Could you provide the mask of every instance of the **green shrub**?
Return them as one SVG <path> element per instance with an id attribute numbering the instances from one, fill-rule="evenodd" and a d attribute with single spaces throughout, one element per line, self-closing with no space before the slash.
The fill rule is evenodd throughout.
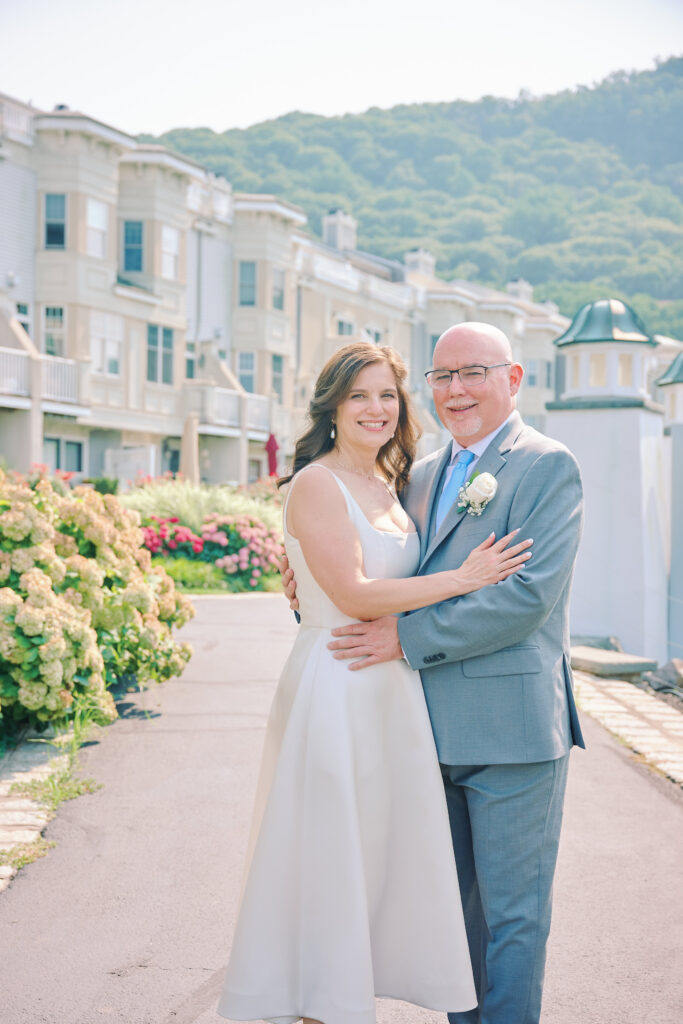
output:
<path id="1" fill-rule="evenodd" d="M 230 592 L 231 588 L 230 581 L 223 570 L 214 564 L 195 560 L 182 556 L 172 558 L 164 557 L 152 558 L 152 565 L 162 567 L 166 572 L 183 591 L 213 592 L 217 591 Z"/>

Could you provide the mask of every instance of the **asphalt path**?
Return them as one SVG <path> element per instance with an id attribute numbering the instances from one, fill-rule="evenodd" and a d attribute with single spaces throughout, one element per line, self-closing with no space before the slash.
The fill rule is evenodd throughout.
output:
<path id="1" fill-rule="evenodd" d="M 227 960 L 265 721 L 278 672 L 297 629 L 282 597 L 252 594 L 243 598 L 197 599 L 198 617 L 182 631 L 197 650 L 184 677 L 124 699 L 121 718 L 81 753 L 82 773 L 103 784 L 99 791 L 62 805 L 45 832 L 57 845 L 47 856 L 22 870 L 0 899 L 0 1024 L 221 1024 L 214 1009 Z M 585 720 L 589 751 L 573 753 L 555 896 L 555 911 L 546 978 L 543 1024 L 679 1024 L 683 1017 L 683 800 L 679 789 L 647 768 L 594 721 Z M 384 1000 L 378 1002 L 377 1024 L 446 1024 L 444 1015 Z"/>

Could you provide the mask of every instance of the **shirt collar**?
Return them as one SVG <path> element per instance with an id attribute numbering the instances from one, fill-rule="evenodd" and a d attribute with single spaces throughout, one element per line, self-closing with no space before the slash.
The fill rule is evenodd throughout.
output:
<path id="1" fill-rule="evenodd" d="M 472 452 L 477 460 L 481 457 L 488 446 L 498 433 L 507 425 L 514 414 L 514 409 L 505 420 L 489 434 L 483 438 L 466 446 L 462 445 L 453 438 L 450 462 L 451 464 L 462 450 L 467 450 Z"/>

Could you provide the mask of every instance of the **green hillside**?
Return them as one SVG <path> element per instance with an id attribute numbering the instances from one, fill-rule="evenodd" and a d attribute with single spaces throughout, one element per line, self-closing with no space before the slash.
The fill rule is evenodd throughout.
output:
<path id="1" fill-rule="evenodd" d="M 173 130 L 157 140 L 227 177 L 237 190 L 275 193 L 304 207 L 312 231 L 319 235 L 322 213 L 339 205 L 359 219 L 359 247 L 393 258 L 418 245 L 434 252 L 441 276 L 468 278 L 499 287 L 518 275 L 535 285 L 535 297 L 553 299 L 568 316 L 583 302 L 608 293 L 632 302 L 652 330 L 683 336 L 683 56 L 659 64 L 654 71 L 614 74 L 596 86 L 539 98 L 522 95 L 515 101 L 486 97 L 478 101 L 414 105 L 331 118 L 297 112 L 245 129 L 218 134 L 207 128 Z"/>

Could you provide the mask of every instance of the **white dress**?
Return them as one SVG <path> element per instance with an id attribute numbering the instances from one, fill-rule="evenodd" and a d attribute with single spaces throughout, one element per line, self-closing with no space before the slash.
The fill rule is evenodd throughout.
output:
<path id="1" fill-rule="evenodd" d="M 301 627 L 278 684 L 268 723 L 237 926 L 218 1014 L 233 1020 L 262 1020 L 292 1024 L 304 1015 L 329 1024 L 375 1024 L 375 996 L 386 996 L 442 1011 L 467 1010 L 476 1002 L 443 787 L 420 677 L 401 660 L 350 672 L 347 661 L 336 661 L 326 646 L 332 628 L 356 621 L 339 612 L 313 578 L 297 541 L 284 527 L 286 550 L 297 581 Z M 418 534 L 381 531 L 373 528 L 343 482 L 333 473 L 345 497 L 349 515 L 360 535 L 366 577 L 406 577 L 415 574 L 419 559 Z"/>

